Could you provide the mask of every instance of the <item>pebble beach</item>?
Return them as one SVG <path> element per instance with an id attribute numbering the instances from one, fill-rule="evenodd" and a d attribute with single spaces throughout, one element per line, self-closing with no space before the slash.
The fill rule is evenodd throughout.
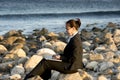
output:
<path id="1" fill-rule="evenodd" d="M 0 80 L 22 80 L 26 74 L 32 70 L 39 62 L 42 58 L 51 59 L 51 56 L 55 54 L 62 54 L 65 46 L 66 46 L 67 42 L 67 34 L 64 32 L 55 33 L 57 32 L 51 32 L 47 29 L 45 28 L 41 28 L 43 29 L 37 29 L 33 30 L 30 34 L 23 34 L 21 30 L 11 30 L 4 34 L 0 36 Z M 89 24 L 85 26 L 87 27 L 81 30 L 80 31 L 80 36 L 82 41 L 83 49 L 83 62 L 85 66 L 84 70 L 78 70 L 78 73 L 72 74 L 65 74 L 59 73 L 56 71 L 52 71 L 52 76 L 50 80 L 76 80 L 76 77 L 78 78 L 77 80 L 120 80 L 120 23 L 108 22 L 107 25 L 103 25 L 103 27 L 96 27 L 95 24 Z M 30 80 L 42 80 L 39 76 L 31 78 Z"/>

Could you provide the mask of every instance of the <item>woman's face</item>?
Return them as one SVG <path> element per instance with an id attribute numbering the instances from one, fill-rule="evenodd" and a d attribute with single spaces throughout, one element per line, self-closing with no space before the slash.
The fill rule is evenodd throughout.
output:
<path id="1" fill-rule="evenodd" d="M 70 24 L 66 24 L 66 31 L 70 37 L 71 36 L 72 36 L 75 28 L 73 26 L 72 28 L 68 25 Z"/>

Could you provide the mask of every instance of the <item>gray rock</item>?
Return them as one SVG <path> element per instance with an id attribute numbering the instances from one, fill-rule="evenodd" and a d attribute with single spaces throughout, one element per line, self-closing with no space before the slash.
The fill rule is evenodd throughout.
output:
<path id="1" fill-rule="evenodd" d="M 0 80 L 10 80 L 10 75 L 8 74 L 4 74 L 6 75 L 1 75 L 0 78 Z"/>
<path id="2" fill-rule="evenodd" d="M 24 75 L 25 70 L 22 64 L 15 66 L 11 71 L 11 75 L 17 74 L 22 75 Z"/>
<path id="3" fill-rule="evenodd" d="M 38 50 L 36 54 L 43 57 L 47 59 L 52 59 L 52 55 L 56 55 L 56 54 L 52 49 L 46 48 L 42 48 Z"/>
<path id="4" fill-rule="evenodd" d="M 90 47 L 92 45 L 87 41 L 83 41 L 85 42 L 82 42 L 83 47 L 86 51 L 90 51 Z"/>
<path id="5" fill-rule="evenodd" d="M 102 53 L 106 52 L 106 47 L 102 45 L 103 46 L 96 47 L 94 51 L 96 53 Z"/>
<path id="6" fill-rule="evenodd" d="M 93 62 L 89 62 L 86 66 L 86 68 L 91 69 L 95 71 L 98 66 L 99 63 L 95 61 L 91 61 Z"/>
<path id="7" fill-rule="evenodd" d="M 0 65 L 0 71 L 6 72 L 7 71 L 8 71 L 13 68 L 16 63 L 15 61 L 10 61 L 12 62 L 8 62 L 2 63 Z"/>
<path id="8" fill-rule="evenodd" d="M 50 42 L 48 42 L 44 41 L 43 43 L 42 41 L 42 46 L 43 48 L 47 48 L 54 49 L 54 48 Z"/>
<path id="9" fill-rule="evenodd" d="M 106 70 L 114 66 L 115 65 L 111 62 L 103 62 L 99 64 L 101 65 L 100 66 L 99 71 L 101 72 Z"/>

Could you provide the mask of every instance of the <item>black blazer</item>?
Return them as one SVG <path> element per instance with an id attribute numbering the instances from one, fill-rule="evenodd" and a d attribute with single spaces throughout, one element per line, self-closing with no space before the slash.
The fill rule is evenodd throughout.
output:
<path id="1" fill-rule="evenodd" d="M 66 65 L 67 69 L 69 70 L 73 70 L 82 69 L 83 67 L 82 57 L 83 53 L 82 45 L 80 37 L 81 36 L 77 33 L 74 37 L 70 39 L 69 43 L 67 45 L 64 50 L 64 52 L 65 53 L 61 54 L 61 59 L 64 63 L 65 62 L 69 63 L 69 65 Z"/>

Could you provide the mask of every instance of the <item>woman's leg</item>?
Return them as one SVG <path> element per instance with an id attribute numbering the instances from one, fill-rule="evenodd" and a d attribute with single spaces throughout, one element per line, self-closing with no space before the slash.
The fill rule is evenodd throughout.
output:
<path id="1" fill-rule="evenodd" d="M 68 74 L 77 72 L 77 70 L 69 70 L 69 68 L 70 64 L 65 62 L 57 61 L 50 60 L 46 60 L 48 66 L 50 70 L 55 70 L 65 74 Z"/>
<path id="2" fill-rule="evenodd" d="M 73 73 L 78 71 L 76 70 L 70 71 L 68 68 L 70 64 L 63 62 L 50 60 L 42 59 L 40 63 L 39 61 L 39 64 L 28 74 L 26 76 L 24 80 L 27 80 L 25 79 L 30 78 L 36 75 L 40 75 L 44 80 L 45 77 L 46 80 L 50 78 L 51 76 L 51 70 L 55 70 L 60 72 L 63 73 Z M 48 70 L 48 71 L 47 72 L 47 70 Z"/>
<path id="3" fill-rule="evenodd" d="M 51 78 L 51 70 L 47 70 L 41 75 L 39 76 L 44 80 L 49 80 L 47 79 Z"/>
<path id="4" fill-rule="evenodd" d="M 37 75 L 41 75 L 47 70 L 46 61 L 45 59 L 42 59 L 32 71 L 25 76 L 24 80 L 28 80 L 26 79 L 33 77 Z"/>

